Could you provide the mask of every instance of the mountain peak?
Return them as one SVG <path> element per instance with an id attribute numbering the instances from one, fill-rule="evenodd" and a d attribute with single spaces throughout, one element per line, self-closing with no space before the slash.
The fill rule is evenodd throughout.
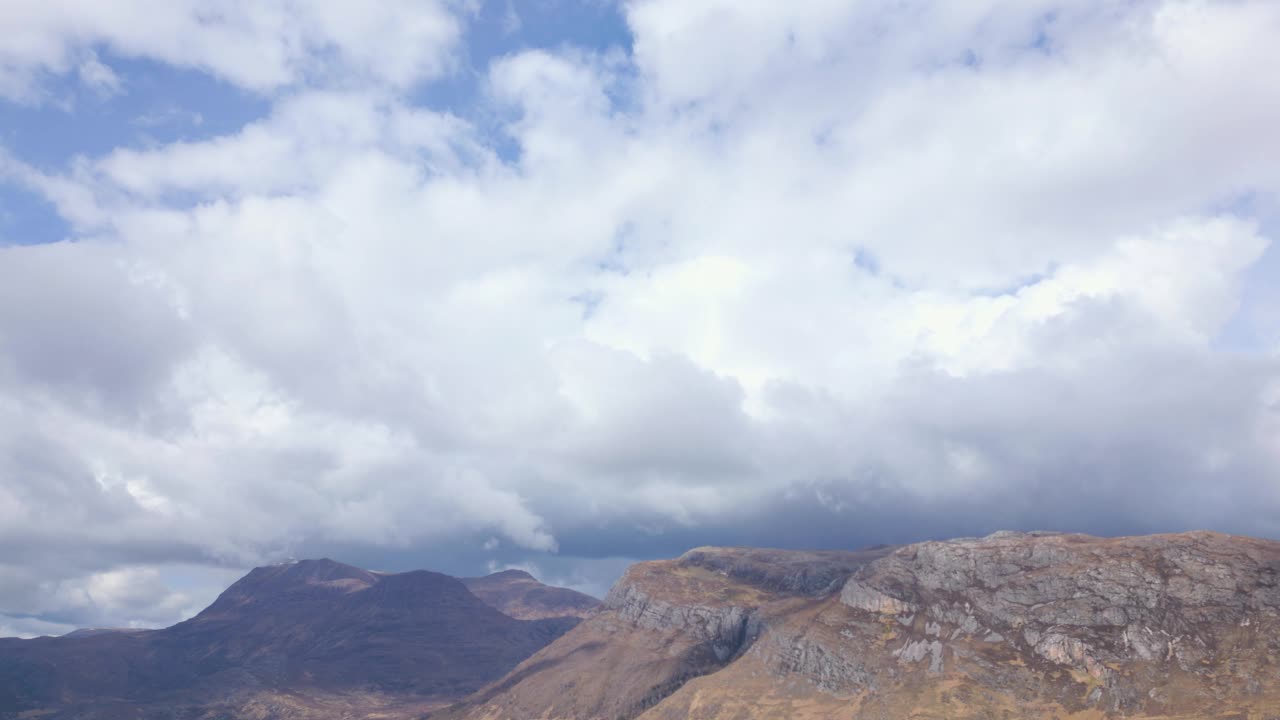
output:
<path id="1" fill-rule="evenodd" d="M 597 599 L 570 589 L 545 585 L 524 570 L 510 569 L 481 577 L 467 578 L 461 580 L 473 594 L 492 607 L 511 617 L 526 620 L 573 617 L 584 618 L 590 615 L 600 603 Z"/>
<path id="2" fill-rule="evenodd" d="M 280 564 L 256 569 L 263 570 L 279 570 L 283 575 L 296 578 L 304 578 L 312 580 L 325 581 L 338 579 L 361 578 L 371 575 L 369 571 L 327 558 L 295 560 Z"/>
<path id="3" fill-rule="evenodd" d="M 290 601 L 318 595 L 341 595 L 366 589 L 377 582 L 378 576 L 371 572 L 326 558 L 302 560 L 255 568 L 227 589 L 207 608 L 197 616 L 197 620 L 204 620 L 236 613 L 248 606 L 265 602 L 274 603 Z"/>
<path id="4" fill-rule="evenodd" d="M 526 571 L 518 569 L 508 569 L 489 574 L 484 578 L 494 579 L 527 580 L 538 581 L 535 577 Z"/>

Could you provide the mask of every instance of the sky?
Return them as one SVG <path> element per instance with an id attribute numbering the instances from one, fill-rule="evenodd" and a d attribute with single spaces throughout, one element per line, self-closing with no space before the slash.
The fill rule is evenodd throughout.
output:
<path id="1" fill-rule="evenodd" d="M 378 570 L 426 568 L 467 576 L 513 566 L 598 595 L 634 560 L 673 556 L 700 544 L 850 548 L 1027 528 L 1119 535 L 1204 528 L 1280 539 L 1280 99 L 1280 5 L 1270 0 L 523 0 L 250 1 L 0 0 L 0 635 L 58 634 L 79 626 L 161 627 L 191 615 L 252 566 L 321 555 Z"/>

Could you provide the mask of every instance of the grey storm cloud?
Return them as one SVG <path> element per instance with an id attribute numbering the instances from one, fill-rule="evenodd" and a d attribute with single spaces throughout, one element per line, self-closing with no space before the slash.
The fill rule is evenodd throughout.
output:
<path id="1" fill-rule="evenodd" d="M 138 57 L 208 73 L 266 103 L 267 114 L 218 137 L 123 146 L 58 167 L 26 165 L 15 148 L 0 150 L 0 178 L 45 197 L 73 231 L 63 243 L 0 246 L 0 633 L 60 632 L 78 625 L 162 625 L 190 614 L 247 566 L 293 557 L 328 556 L 383 570 L 428 567 L 463 575 L 516 566 L 600 594 L 628 562 L 712 544 L 842 548 L 1031 527 L 1113 534 L 1200 528 L 1280 537 L 1280 373 L 1273 291 L 1280 89 L 1258 69 L 1280 65 L 1273 34 L 1280 8 L 1269 2 L 796 3 L 641 0 L 622 4 L 633 44 L 625 50 L 531 49 L 491 60 L 468 113 L 416 105 L 404 90 L 447 74 L 467 51 L 466 8 L 445 3 L 382 3 L 374 22 L 350 25 L 322 12 L 299 25 L 267 12 L 238 28 L 210 27 L 195 3 L 174 3 L 171 22 L 209 40 L 180 49 L 145 34 L 127 3 L 69 28 L 51 11 L 12 21 L 40 43 L 0 54 L 0 97 L 39 104 L 39 83 L 69 74 L 98 42 L 97 74 L 127 94 L 131 78 L 111 58 Z M 233 46 L 262 49 L 258 62 L 235 61 Z"/>

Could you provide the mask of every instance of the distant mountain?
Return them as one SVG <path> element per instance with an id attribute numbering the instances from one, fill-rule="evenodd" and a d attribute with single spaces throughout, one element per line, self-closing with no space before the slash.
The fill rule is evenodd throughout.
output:
<path id="1" fill-rule="evenodd" d="M 145 632 L 147 631 L 130 628 L 81 628 L 61 636 L 68 638 L 84 638 L 99 635 L 107 634 L 128 633 Z"/>
<path id="2" fill-rule="evenodd" d="M 544 585 L 527 572 L 516 570 L 508 570 L 481 577 L 463 578 L 462 581 L 472 593 L 491 606 L 514 618 L 531 620 L 571 616 L 585 619 L 600 606 L 600 601 L 588 595 L 565 588 Z"/>
<path id="3" fill-rule="evenodd" d="M 425 571 L 390 574 L 375 573 L 328 560 L 310 560 L 252 570 L 196 617 L 161 631 L 81 631 L 62 638 L 0 639 L 0 717 L 84 718 L 327 717 L 340 712 L 379 710 L 387 717 L 410 717 L 470 693 L 498 677 L 578 623 L 578 617 L 564 616 L 525 620 L 505 615 L 476 596 L 456 578 Z M 530 579 L 528 594 L 551 592 Z"/>
<path id="4" fill-rule="evenodd" d="M 674 560 L 638 563 L 612 589 L 601 610 L 494 683 L 457 705 L 431 714 L 432 720 L 524 720 L 531 717 L 565 720 L 797 720 L 810 719 L 879 720 L 1100 720 L 1110 718 L 1271 720 L 1280 717 L 1280 543 L 1202 532 L 1113 539 L 1043 533 L 1012 533 L 850 553 L 804 553 L 723 548 L 700 548 Z"/>

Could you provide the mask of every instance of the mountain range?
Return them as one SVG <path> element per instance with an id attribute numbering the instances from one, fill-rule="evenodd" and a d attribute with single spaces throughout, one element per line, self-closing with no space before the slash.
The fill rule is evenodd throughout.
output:
<path id="1" fill-rule="evenodd" d="M 492 681 L 580 622 L 580 616 L 598 601 L 575 591 L 541 585 L 522 572 L 461 580 L 434 572 L 375 573 L 323 558 L 254 569 L 193 618 L 163 630 L 79 631 L 60 638 L 0 639 L 0 717 L 103 718 L 339 717 L 348 712 L 384 712 L 386 717 L 412 717 L 460 698 Z"/>
<path id="2" fill-rule="evenodd" d="M 1273 720 L 1280 717 L 1280 543 L 1204 532 L 1117 538 L 1068 534 L 1003 532 L 988 536 L 850 551 L 794 551 L 739 548 L 697 548 L 675 559 L 636 563 L 600 603 L 573 591 L 546 586 L 519 570 L 460 580 L 423 571 L 387 576 L 324 560 L 255 569 L 196 617 L 166 630 L 75 633 L 63 638 L 0 641 L 0 718 L 378 718 L 446 720 L 732 720 L 832 718 L 851 720 L 1100 720 L 1107 718 Z"/>

